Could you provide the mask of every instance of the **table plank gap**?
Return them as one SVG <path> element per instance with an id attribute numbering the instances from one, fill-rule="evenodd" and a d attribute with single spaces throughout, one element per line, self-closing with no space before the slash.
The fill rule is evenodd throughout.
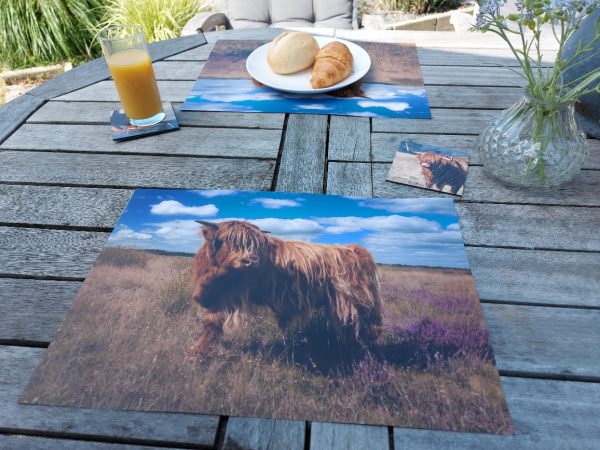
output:
<path id="1" fill-rule="evenodd" d="M 328 121 L 327 116 L 289 114 L 283 150 L 275 190 L 280 191 L 322 193 L 326 159 L 327 133 L 327 127 Z"/>

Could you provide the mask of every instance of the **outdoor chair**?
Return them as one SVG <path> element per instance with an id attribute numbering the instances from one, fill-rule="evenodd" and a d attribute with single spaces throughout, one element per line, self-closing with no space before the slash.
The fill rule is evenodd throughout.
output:
<path id="1" fill-rule="evenodd" d="M 292 3 L 288 0 L 227 0 L 226 13 L 218 12 L 207 12 L 198 14 L 188 21 L 181 32 L 182 36 L 222 29 L 246 29 L 296 27 L 335 28 L 340 29 L 358 29 L 357 0 L 296 0 Z"/>

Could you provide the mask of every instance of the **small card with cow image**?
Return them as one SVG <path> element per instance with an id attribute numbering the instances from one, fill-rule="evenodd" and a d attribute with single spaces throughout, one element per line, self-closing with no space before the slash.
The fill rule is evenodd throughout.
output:
<path id="1" fill-rule="evenodd" d="M 407 141 L 402 141 L 397 152 L 387 177 L 388 181 L 427 189 L 462 196 L 467 173 L 470 154 L 468 152 L 450 149 L 443 149 Z"/>
<path id="2" fill-rule="evenodd" d="M 65 319 L 20 398 L 21 404 L 217 415 L 381 425 L 496 434 L 512 434 L 512 425 L 485 323 L 468 262 L 453 201 L 449 198 L 369 199 L 294 193 L 223 190 L 137 189 L 82 286 Z"/>

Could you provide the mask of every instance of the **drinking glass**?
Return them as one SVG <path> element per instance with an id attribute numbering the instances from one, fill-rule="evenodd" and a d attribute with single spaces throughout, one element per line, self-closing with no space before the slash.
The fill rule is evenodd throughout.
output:
<path id="1" fill-rule="evenodd" d="M 98 36 L 109 68 L 125 113 L 130 123 L 135 126 L 149 126 L 160 122 L 165 116 L 151 60 L 143 32 L 139 25 L 114 25 L 106 28 L 99 32 Z"/>

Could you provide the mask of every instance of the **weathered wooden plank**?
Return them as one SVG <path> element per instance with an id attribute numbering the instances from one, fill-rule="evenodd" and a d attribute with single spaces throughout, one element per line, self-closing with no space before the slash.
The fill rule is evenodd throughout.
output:
<path id="1" fill-rule="evenodd" d="M 372 129 L 374 133 L 388 132 L 389 133 L 417 133 L 438 134 L 442 133 L 449 134 L 471 134 L 478 135 L 498 113 L 498 111 L 490 110 L 464 109 L 441 109 L 431 108 L 432 119 L 419 119 L 403 120 L 380 118 L 372 118 Z M 47 107 L 45 104 L 32 118 L 32 119 Z M 374 134 L 373 139 L 379 135 Z"/>
<path id="2" fill-rule="evenodd" d="M 0 106 L 0 144 L 8 137 L 33 113 L 45 102 L 43 100 L 28 94 L 24 94 L 4 105 Z"/>
<path id="3" fill-rule="evenodd" d="M 426 87 L 430 106 L 440 108 L 498 109 L 505 109 L 513 105 L 523 95 L 523 90 L 517 87 L 455 86 L 450 89 L 445 86 L 432 85 Z M 103 81 L 59 97 L 56 100 L 73 101 L 108 101 L 115 102 L 119 101 L 113 81 Z M 182 102 L 188 97 L 193 85 L 193 81 L 158 81 L 159 90 L 163 101 Z"/>
<path id="4" fill-rule="evenodd" d="M 24 405 L 18 404 L 18 398 L 43 354 L 43 349 L 22 347 L 0 346 L 0 422 L 0 429 L 18 433 L 18 430 L 32 430 L 42 433 L 58 433 L 73 434 L 79 436 L 102 436 L 108 439 L 138 439 L 157 443 L 161 442 L 177 444 L 213 446 L 219 418 L 215 416 L 183 414 L 153 413 L 128 411 L 99 410 L 59 407 Z"/>
<path id="5" fill-rule="evenodd" d="M 348 450 L 379 449 L 384 450 L 389 448 L 389 439 L 387 427 L 379 426 L 361 426 L 346 424 L 313 422 L 311 429 L 311 437 L 310 446 L 311 450 Z"/>
<path id="6" fill-rule="evenodd" d="M 340 29 L 336 30 L 336 36 L 343 39 L 360 40 L 379 42 L 409 42 L 414 43 L 419 47 L 460 49 L 465 48 L 490 49 L 507 49 L 507 43 L 496 35 L 491 33 L 471 32 L 429 32 L 406 30 L 389 31 L 387 30 L 368 30 L 363 28 L 359 30 L 346 30 Z M 542 50 L 554 50 L 558 49 L 558 45 L 552 33 L 542 33 L 540 42 Z M 517 46 L 521 45 L 518 37 L 510 35 L 509 39 Z"/>
<path id="7" fill-rule="evenodd" d="M 572 305 L 600 306 L 600 298 L 597 294 L 600 290 L 600 259 L 598 253 L 528 250 L 480 247 L 467 247 L 467 251 L 479 293 L 482 298 L 491 300 Z M 108 233 L 4 227 L 0 235 L 2 247 L 7 249 L 0 256 L 0 271 L 25 275 L 81 277 L 86 274 L 106 238 Z"/>
<path id="8" fill-rule="evenodd" d="M 330 120 L 329 132 L 328 159 L 330 161 L 340 160 L 345 161 L 370 161 L 371 144 L 370 141 L 370 122 L 369 118 L 360 117 L 338 116 L 332 116 Z"/>
<path id="9" fill-rule="evenodd" d="M 600 307 L 600 276 L 600 259 L 598 253 L 587 253 L 552 251 L 544 251 L 467 247 L 467 252 L 479 295 L 482 299 L 562 305 L 585 306 Z"/>
<path id="10" fill-rule="evenodd" d="M 597 325 L 600 315 L 598 310 L 494 304 L 483 304 L 484 311 L 499 370 L 529 374 L 555 376 L 576 376 L 600 379 L 600 349 L 595 344 L 600 338 L 600 329 Z M 4 316 L 0 320 L 0 339 L 48 342 L 53 339 L 55 333 L 75 295 L 79 282 L 12 280 L 1 280 L 0 287 L 7 289 L 2 294 Z M 293 435 L 303 435 L 303 422 L 291 422 L 283 427 L 279 421 L 267 421 L 256 419 L 232 419 L 228 425 L 226 440 L 251 448 L 274 440 L 268 437 L 278 435 L 284 430 Z"/>
<path id="11" fill-rule="evenodd" d="M 111 443 L 95 442 L 88 440 L 73 440 L 15 435 L 0 435 L 0 449 L 13 450 L 158 450 L 165 447 L 142 446 L 127 444 L 117 444 Z M 168 447 L 172 449 L 178 447 Z"/>
<path id="12" fill-rule="evenodd" d="M 505 109 L 513 105 L 523 94 L 523 89 L 516 87 L 457 86 L 450 87 L 435 85 L 429 86 L 425 85 L 429 101 L 431 107 L 447 108 L 490 109 Z"/>
<path id="13" fill-rule="evenodd" d="M 188 80 L 195 81 L 198 77 L 204 66 L 204 62 L 192 61 L 160 61 L 153 64 L 156 80 Z"/>
<path id="14" fill-rule="evenodd" d="M 34 341 L 47 342 L 53 340 L 55 332 L 65 316 L 81 284 L 80 282 L 20 279 L 0 278 L 0 304 L 2 304 L 3 313 L 0 317 L 0 340 Z"/>
<path id="15" fill-rule="evenodd" d="M 420 64 L 423 66 L 431 65 L 438 66 L 483 66 L 487 65 L 495 67 L 502 66 L 515 67 L 519 67 L 518 62 L 508 47 L 498 48 L 434 48 L 421 45 L 418 45 L 417 50 Z M 206 61 L 215 43 L 207 33 L 208 44 L 183 52 L 177 54 L 165 59 L 168 61 Z M 542 60 L 544 64 L 553 65 L 556 55 L 556 50 L 545 50 L 543 56 Z M 396 32 L 387 32 L 390 34 Z"/>
<path id="16" fill-rule="evenodd" d="M 476 143 L 478 135 L 456 134 L 428 134 L 396 133 L 392 134 L 388 133 L 373 133 L 371 137 L 373 162 L 392 162 L 401 141 L 410 141 L 421 144 L 430 145 L 440 148 L 449 148 L 471 152 L 470 164 L 481 164 L 481 160 L 478 153 Z M 587 142 L 590 149 L 590 153 L 588 158 L 584 165 L 584 168 L 591 169 L 600 169 L 600 140 L 594 139 L 588 139 Z M 398 121 L 399 122 L 413 122 L 412 120 Z"/>
<path id="17" fill-rule="evenodd" d="M 112 227 L 120 214 L 124 209 L 131 195 L 131 191 L 127 190 L 84 188 L 14 185 L 0 185 L 0 222 L 7 223 L 21 223 L 65 226 Z"/>
<path id="18" fill-rule="evenodd" d="M 470 245 L 501 246 L 526 248 L 600 251 L 600 237 L 590 232 L 600 221 L 600 209 L 596 208 L 493 204 L 458 202 L 457 207 L 465 242 Z M 123 210 L 131 194 L 130 190 L 65 187 L 16 185 L 0 185 L 0 222 L 6 223 L 103 228 L 113 227 Z M 332 162 L 328 164 L 327 193 L 332 194 L 368 197 L 372 195 L 370 167 L 369 163 L 342 163 Z"/>
<path id="19" fill-rule="evenodd" d="M 540 189 L 536 190 L 511 186 L 498 181 L 487 174 L 481 166 L 473 166 L 469 168 L 464 191 L 463 199 L 473 201 L 520 203 L 555 205 L 600 206 L 600 198 L 597 194 L 600 183 L 600 171 L 594 170 L 583 170 L 572 181 L 561 186 L 549 189 Z M 375 163 L 372 168 L 374 193 L 374 197 L 439 197 L 448 195 L 385 181 L 389 170 L 389 164 Z"/>
<path id="20" fill-rule="evenodd" d="M 2 151 L 0 155 L 0 165 L 3 169 L 0 175 L 0 182 L 70 184 L 92 186 L 148 187 L 165 188 L 184 188 L 191 189 L 208 188 L 268 190 L 271 186 L 275 162 L 244 159 L 222 159 L 120 155 L 51 153 L 16 151 Z"/>
<path id="21" fill-rule="evenodd" d="M 342 195 L 356 197 L 372 197 L 372 187 L 371 166 L 367 163 L 358 163 L 330 162 L 328 166 L 327 185 L 326 194 Z"/>
<path id="22" fill-rule="evenodd" d="M 57 100 L 70 101 L 95 101 L 118 102 L 119 98 L 113 81 L 102 81 L 54 98 Z M 193 85 L 193 81 L 159 81 L 157 82 L 162 101 L 179 102 L 183 102 L 189 94 Z"/>
<path id="23" fill-rule="evenodd" d="M 577 250 L 594 251 L 600 252 L 600 236 L 596 233 L 590 232 L 600 224 L 600 208 L 541 206 L 496 204 L 495 205 L 459 202 L 456 206 L 460 219 L 461 228 L 465 242 L 471 245 L 505 246 L 529 248 Z"/>
<path id="24" fill-rule="evenodd" d="M 406 141 L 433 146 L 442 149 L 444 148 L 461 150 L 471 152 L 472 156 L 470 160 L 470 164 L 476 164 L 478 159 L 476 147 L 477 136 L 472 135 L 454 134 L 421 134 L 399 133 L 372 133 L 372 154 L 373 162 L 378 162 L 391 163 L 396 153 L 400 148 L 400 142 Z"/>
<path id="25" fill-rule="evenodd" d="M 228 422 L 223 447 L 224 450 L 238 450 L 242 449 L 265 450 L 277 450 L 281 449 L 298 450 L 302 450 L 305 448 L 304 443 L 305 423 L 301 421 L 281 420 L 272 420 L 253 418 L 247 418 L 231 417 Z"/>
<path id="26" fill-rule="evenodd" d="M 597 344 L 600 340 L 600 311 L 580 309 L 492 304 L 483 304 L 483 308 L 498 366 L 501 370 L 525 373 L 546 374 L 569 376 L 575 375 L 600 380 L 600 348 Z"/>
<path id="27" fill-rule="evenodd" d="M 32 228 L 0 227 L 0 241 L 3 250 L 0 254 L 0 273 L 16 273 L 34 275 L 57 276 L 84 277 L 92 266 L 99 252 L 109 235 L 105 232 L 90 232 L 55 230 Z"/>
<path id="28" fill-rule="evenodd" d="M 527 82 L 524 78 L 516 73 L 504 67 L 460 66 L 421 66 L 423 78 L 426 85 L 463 86 L 494 86 L 511 87 L 515 86 L 522 87 Z"/>
<path id="29" fill-rule="evenodd" d="M 27 121 L 27 123 L 101 124 L 109 124 L 112 111 L 120 107 L 120 103 L 110 102 L 74 102 L 50 101 L 37 110 Z M 180 126 L 222 127 L 245 128 L 283 129 L 285 114 L 267 113 L 208 112 L 180 111 L 181 104 L 173 104 L 174 110 Z"/>
<path id="30" fill-rule="evenodd" d="M 480 67 L 488 65 L 497 67 L 498 65 L 510 67 L 520 67 L 516 59 L 508 47 L 491 49 L 492 48 L 433 48 L 418 46 L 417 49 L 419 60 L 422 67 L 427 65 L 444 66 L 476 66 Z M 542 56 L 543 64 L 553 66 L 556 56 L 556 50 L 545 50 Z"/>
<path id="31" fill-rule="evenodd" d="M 305 115 L 290 115 L 288 121 L 276 186 L 276 191 L 293 191 L 317 193 L 322 193 L 325 167 L 327 132 L 327 116 Z"/>
<path id="32" fill-rule="evenodd" d="M 106 79 L 110 76 L 109 71 L 104 58 L 99 58 L 90 62 L 77 67 L 56 77 L 33 89 L 30 94 L 42 99 L 50 99 L 93 84 Z M 150 54 L 153 61 L 159 60 L 175 54 L 181 52 L 203 45 L 206 41 L 202 35 L 194 35 L 180 38 L 167 40 L 155 43 L 149 45 Z"/>
<path id="33" fill-rule="evenodd" d="M 4 149 L 33 150 L 55 150 L 85 152 L 106 152 L 180 155 L 257 158 L 276 158 L 282 133 L 278 130 L 215 128 L 203 130 L 195 128 L 182 128 L 176 132 L 161 134 L 148 139 L 138 139 L 115 143 L 111 138 L 109 128 L 102 125 L 25 124 L 0 146 Z"/>
<path id="34" fill-rule="evenodd" d="M 425 84 L 432 85 L 471 86 L 522 86 L 525 81 L 523 77 L 504 67 L 498 66 L 491 66 L 487 67 L 477 66 L 423 66 L 422 71 Z M 154 64 L 155 73 L 158 80 L 196 80 L 204 64 L 198 61 L 162 61 Z"/>
<path id="35" fill-rule="evenodd" d="M 394 449 L 399 450 L 411 449 L 420 450 L 449 449 L 479 449 L 483 448 L 492 450 L 533 449 L 545 450 L 580 449 L 596 449 L 600 440 L 600 423 L 597 419 L 600 413 L 600 384 L 519 378 L 502 377 L 502 382 L 515 430 L 515 436 L 503 436 L 398 428 L 394 428 Z"/>

